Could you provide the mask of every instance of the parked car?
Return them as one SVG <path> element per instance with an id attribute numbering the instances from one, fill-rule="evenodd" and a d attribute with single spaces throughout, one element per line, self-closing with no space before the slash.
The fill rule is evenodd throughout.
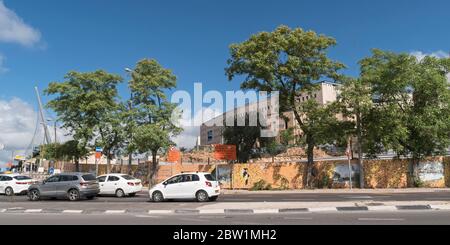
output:
<path id="1" fill-rule="evenodd" d="M 16 194 L 26 194 L 30 185 L 34 183 L 36 181 L 30 177 L 24 175 L 16 174 L 0 174 L 0 194 L 4 194 L 8 196 L 12 196 Z"/>
<path id="2" fill-rule="evenodd" d="M 131 196 L 131 197 L 135 196 L 138 192 L 142 191 L 142 185 L 141 180 L 135 178 L 131 176 L 124 174 L 107 174 L 109 175 L 104 175 L 97 177 L 99 183 L 100 189 L 100 195 L 114 195 L 120 198 L 126 196 Z"/>
<path id="3" fill-rule="evenodd" d="M 202 173 L 195 172 L 191 173 L 184 173 L 173 176 L 159 184 L 155 186 L 149 190 L 149 195 L 151 199 L 155 202 L 161 202 L 165 200 L 178 199 L 195 199 L 200 202 L 213 201 L 217 200 L 220 194 L 220 185 L 210 173 Z"/>
<path id="4" fill-rule="evenodd" d="M 28 196 L 31 201 L 37 201 L 43 198 L 66 198 L 72 201 L 76 201 L 82 198 L 92 199 L 96 197 L 99 192 L 100 192 L 99 185 L 94 175 L 87 173 L 65 173 L 54 175 L 48 178 L 44 181 L 40 183 L 36 184 L 30 186 L 28 190 Z"/>

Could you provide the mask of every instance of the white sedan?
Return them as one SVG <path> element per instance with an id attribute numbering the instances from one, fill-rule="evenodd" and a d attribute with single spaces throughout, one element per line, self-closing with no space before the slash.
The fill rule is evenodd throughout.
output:
<path id="1" fill-rule="evenodd" d="M 12 196 L 16 194 L 26 194 L 30 185 L 36 182 L 35 180 L 27 176 L 16 174 L 0 174 L 0 194 L 4 194 L 8 196 Z"/>
<path id="2" fill-rule="evenodd" d="M 120 198 L 126 196 L 135 196 L 138 192 L 142 191 L 142 187 L 141 180 L 135 178 L 131 176 L 124 174 L 108 174 L 106 175 L 102 175 L 97 178 L 100 187 L 100 191 L 99 195 L 114 195 Z"/>
<path id="3" fill-rule="evenodd" d="M 195 199 L 200 202 L 213 201 L 217 200 L 217 199 L 220 194 L 220 186 L 219 184 L 210 173 L 200 173 L 194 172 L 192 173 L 184 173 L 173 176 L 159 184 L 150 189 L 149 192 L 150 199 L 156 202 L 160 202 L 165 200 L 178 199 Z"/>

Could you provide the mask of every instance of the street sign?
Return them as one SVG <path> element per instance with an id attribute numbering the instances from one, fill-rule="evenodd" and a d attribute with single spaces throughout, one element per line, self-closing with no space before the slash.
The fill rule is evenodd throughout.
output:
<path id="1" fill-rule="evenodd" d="M 178 163 L 180 161 L 181 155 L 180 151 L 179 151 L 174 147 L 170 147 L 169 151 L 168 152 L 168 162 L 171 163 Z"/>
<path id="2" fill-rule="evenodd" d="M 233 160 L 237 160 L 236 147 L 235 145 L 228 145 L 216 144 L 218 145 L 214 145 L 214 158 L 217 160 L 225 160 L 229 161 Z"/>
<path id="3" fill-rule="evenodd" d="M 103 152 L 103 148 L 101 147 L 96 147 L 96 152 Z"/>
<path id="4" fill-rule="evenodd" d="M 102 153 L 100 152 L 96 152 L 95 157 L 97 159 L 101 159 L 102 155 Z"/>

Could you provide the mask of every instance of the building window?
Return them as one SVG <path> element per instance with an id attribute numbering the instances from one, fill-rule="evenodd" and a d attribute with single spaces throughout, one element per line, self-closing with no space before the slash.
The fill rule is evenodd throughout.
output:
<path id="1" fill-rule="evenodd" d="M 213 131 L 211 130 L 210 129 L 207 133 L 207 138 L 208 142 L 212 141 L 213 137 Z"/>

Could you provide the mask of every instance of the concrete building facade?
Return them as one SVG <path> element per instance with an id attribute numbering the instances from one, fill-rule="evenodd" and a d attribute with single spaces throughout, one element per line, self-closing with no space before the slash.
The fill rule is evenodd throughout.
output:
<path id="1" fill-rule="evenodd" d="M 224 119 L 227 114 L 225 113 L 204 123 L 200 128 L 200 145 L 205 146 L 216 144 L 221 144 L 225 143 L 223 136 L 223 131 L 225 127 L 223 125 Z M 317 101 L 320 105 L 325 105 L 333 102 L 337 100 L 339 95 L 339 84 L 327 82 L 322 82 L 318 85 L 318 89 L 314 92 L 310 93 L 300 94 L 297 99 L 298 103 L 301 103 L 313 99 Z M 285 119 L 280 116 L 279 129 L 280 132 L 292 128 L 295 136 L 301 135 L 301 131 L 295 118 L 293 111 L 288 111 L 284 112 L 280 112 Z M 251 103 L 234 109 L 236 115 L 245 118 L 246 113 L 257 112 L 258 110 L 258 103 Z M 270 113 L 268 113 L 268 117 L 270 117 Z M 270 108 L 270 103 L 268 103 L 268 104 Z"/>

